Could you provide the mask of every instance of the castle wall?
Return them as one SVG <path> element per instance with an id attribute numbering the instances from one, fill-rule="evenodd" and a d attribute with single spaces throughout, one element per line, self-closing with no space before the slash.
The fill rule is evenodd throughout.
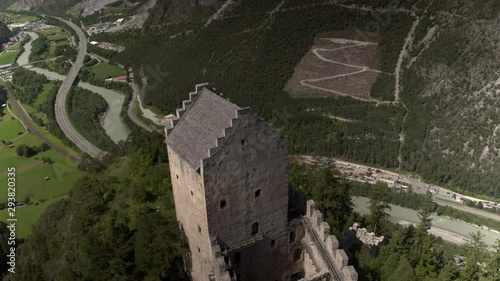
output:
<path id="1" fill-rule="evenodd" d="M 342 281 L 358 281 L 358 275 L 353 266 L 348 266 L 348 258 L 344 250 L 339 249 L 339 243 L 336 237 L 330 233 L 330 226 L 323 219 L 322 213 L 318 210 L 316 210 L 314 201 L 310 200 L 307 203 L 307 211 L 306 215 L 303 219 L 305 223 L 310 223 L 310 226 L 318 239 L 317 241 L 310 233 L 307 233 L 304 240 L 304 244 L 310 245 L 308 254 L 312 257 L 318 270 L 328 269 L 327 265 L 328 263 L 327 259 L 329 259 L 333 262 L 335 269 Z M 326 253 L 326 258 L 323 254 L 320 248 L 322 248 Z"/>
<path id="2" fill-rule="evenodd" d="M 207 216 L 205 206 L 205 192 L 202 177 L 181 159 L 176 152 L 168 148 L 169 161 L 173 192 L 177 219 L 187 240 L 191 254 L 187 256 L 186 269 L 191 275 L 194 281 L 202 280 L 206 281 L 208 276 L 212 273 L 213 269 L 211 245 L 208 230 Z"/>
<path id="3" fill-rule="evenodd" d="M 233 262 L 233 267 L 241 280 L 264 281 L 282 280 L 281 275 L 288 265 L 289 251 L 288 207 L 288 175 L 287 140 L 262 121 L 258 119 L 246 109 L 238 110 L 238 118 L 232 120 L 232 128 L 225 130 L 225 137 L 217 140 L 217 148 L 210 151 L 211 157 L 204 160 L 202 172 L 205 181 L 208 223 L 210 234 L 217 237 L 221 246 L 229 249 L 233 255 L 238 251 L 242 260 L 240 264 Z M 221 208 L 221 201 L 225 201 L 225 207 Z"/>
<path id="4" fill-rule="evenodd" d="M 225 136 L 217 141 L 218 147 L 211 152 L 211 157 L 203 161 L 203 174 L 205 182 L 208 221 L 210 233 L 217 236 L 222 246 L 236 247 L 240 244 L 255 238 L 252 227 L 256 223 L 258 223 L 258 233 L 266 238 L 277 239 L 281 236 L 286 235 L 288 224 L 288 176 L 287 139 L 275 132 L 265 123 L 243 109 L 239 111 L 239 118 L 232 120 L 232 128 L 226 130 Z M 225 201 L 225 207 L 221 208 L 221 201 Z"/>

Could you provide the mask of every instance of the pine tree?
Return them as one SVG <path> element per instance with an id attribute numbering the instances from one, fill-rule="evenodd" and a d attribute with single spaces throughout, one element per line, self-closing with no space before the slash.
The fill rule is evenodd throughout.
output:
<path id="1" fill-rule="evenodd" d="M 472 253 L 467 260 L 466 263 L 465 267 L 462 268 L 460 272 L 460 276 L 459 280 L 462 281 L 479 281 L 481 276 L 481 269 L 478 262 L 479 262 L 476 254 Z"/>
<path id="2" fill-rule="evenodd" d="M 351 198 L 351 187 L 348 181 L 339 177 L 339 175 L 334 172 L 334 168 L 329 166 L 321 169 L 315 176 L 313 185 L 313 197 L 319 209 L 326 217 L 332 229 L 333 233 L 342 233 L 343 229 L 347 222 L 351 213 L 352 213 L 353 205 Z"/>
<path id="3" fill-rule="evenodd" d="M 390 210 L 391 208 L 389 204 L 389 193 L 390 191 L 388 186 L 384 184 L 379 182 L 372 188 L 369 194 L 370 202 L 369 201 L 370 207 L 369 205 L 370 212 L 369 219 L 373 227 L 375 234 L 379 235 L 381 226 L 386 222 L 389 217 L 387 210 Z"/>
<path id="4" fill-rule="evenodd" d="M 432 216 L 431 218 L 432 210 L 432 195 L 428 190 L 425 197 L 425 199 L 426 199 L 424 204 L 423 204 L 418 212 L 418 216 L 420 220 L 420 223 L 417 229 L 418 229 L 419 233 L 421 234 L 428 231 L 432 226 Z"/>
<path id="5" fill-rule="evenodd" d="M 400 261 L 398 266 L 391 276 L 386 280 L 388 281 L 416 281 L 418 280 L 410 263 L 407 258 L 403 256 Z"/>
<path id="6" fill-rule="evenodd" d="M 486 275 L 484 279 L 484 281 L 496 281 L 500 280 L 500 240 L 498 239 L 497 239 L 494 246 L 494 253 L 491 257 L 486 263 Z"/>

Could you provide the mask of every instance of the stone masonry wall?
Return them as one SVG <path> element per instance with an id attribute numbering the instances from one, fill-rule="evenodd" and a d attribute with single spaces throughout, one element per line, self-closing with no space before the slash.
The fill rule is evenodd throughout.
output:
<path id="1" fill-rule="evenodd" d="M 202 178 L 195 170 L 180 159 L 176 152 L 168 148 L 169 161 L 177 220 L 181 226 L 188 243 L 191 254 L 187 256 L 191 258 L 186 269 L 194 281 L 202 280 L 206 281 L 208 276 L 212 273 L 212 250 L 208 230 L 207 217 L 205 205 L 205 191 L 203 187 Z"/>
<path id="2" fill-rule="evenodd" d="M 343 281 L 358 281 L 358 275 L 353 266 L 348 266 L 348 258 L 343 249 L 339 249 L 339 243 L 336 237 L 330 233 L 330 226 L 324 220 L 322 213 L 318 210 L 316 210 L 314 201 L 310 200 L 307 203 L 307 211 L 305 219 L 308 219 L 311 223 L 313 229 L 326 247 L 327 254 L 329 255 L 334 264 L 335 268 L 341 273 Z M 314 240 L 308 235 L 306 235 L 307 243 L 309 243 L 315 254 L 311 254 L 311 258 L 319 260 L 315 262 L 321 267 L 318 269 L 325 269 L 326 261 L 318 261 L 323 258 L 318 249 L 319 245 L 315 245 Z"/>

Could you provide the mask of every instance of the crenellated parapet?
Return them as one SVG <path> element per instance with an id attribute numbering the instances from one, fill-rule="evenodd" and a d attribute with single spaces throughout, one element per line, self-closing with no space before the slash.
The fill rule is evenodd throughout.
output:
<path id="1" fill-rule="evenodd" d="M 195 91 L 189 93 L 189 100 L 184 100 L 182 103 L 182 108 L 178 108 L 176 111 L 176 115 L 174 119 L 173 117 L 170 122 L 170 127 L 166 128 L 165 130 L 166 136 L 168 136 L 180 119 L 199 95 L 199 91 L 210 84 L 206 83 L 202 83 L 200 84 L 196 84 L 195 87 Z"/>
<path id="2" fill-rule="evenodd" d="M 345 251 L 339 248 L 339 241 L 335 236 L 331 234 L 331 229 L 328 223 L 324 221 L 323 213 L 316 209 L 315 202 L 312 200 L 307 200 L 307 209 L 305 218 L 305 227 L 310 229 L 313 232 L 310 238 L 312 243 L 325 255 L 325 264 L 329 264 L 330 260 L 332 262 L 335 269 L 342 281 L 357 281 L 358 275 L 353 266 L 348 265 L 349 261 Z"/>

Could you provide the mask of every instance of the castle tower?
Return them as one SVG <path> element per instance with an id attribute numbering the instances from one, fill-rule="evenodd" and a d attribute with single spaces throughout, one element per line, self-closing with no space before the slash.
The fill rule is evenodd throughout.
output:
<path id="1" fill-rule="evenodd" d="M 285 280 L 281 275 L 292 262 L 290 257 L 296 234 L 290 231 L 288 216 L 288 208 L 287 139 L 275 131 L 247 108 L 240 108 L 212 91 L 205 85 L 196 85 L 196 91 L 190 94 L 190 99 L 183 102 L 183 107 L 177 110 L 177 117 L 172 122 L 172 128 L 166 130 L 166 136 L 177 219 L 192 252 L 186 260 L 186 266 L 193 281 L 222 280 L 272 280 Z"/>

